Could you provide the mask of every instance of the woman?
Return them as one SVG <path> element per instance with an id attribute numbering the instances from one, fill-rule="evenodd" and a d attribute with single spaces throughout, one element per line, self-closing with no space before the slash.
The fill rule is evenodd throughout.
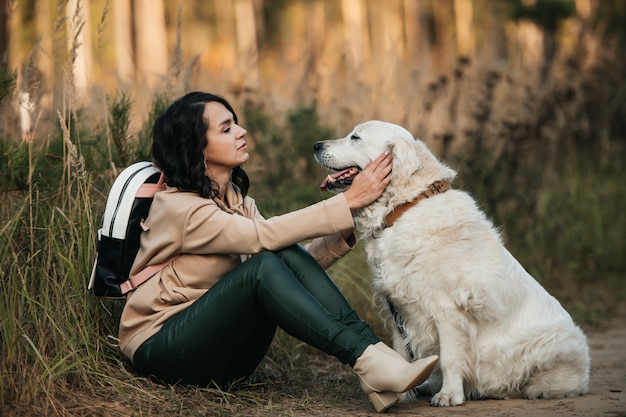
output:
<path id="1" fill-rule="evenodd" d="M 174 260 L 129 295 L 120 321 L 120 342 L 123 353 L 131 360 L 138 371 L 164 381 L 206 385 L 213 383 L 224 385 L 251 374 L 267 352 L 278 326 L 293 336 L 351 365 L 360 378 L 361 386 L 379 412 L 398 402 L 397 393 L 407 391 L 427 378 L 439 358 L 434 357 L 410 364 L 381 342 L 350 306 L 324 270 L 354 246 L 352 212 L 376 200 L 390 180 L 391 156 L 383 154 L 361 172 L 347 191 L 309 207 L 265 220 L 259 213 L 253 199 L 248 196 L 248 178 L 241 166 L 250 158 L 245 139 L 247 131 L 239 126 L 235 112 L 225 99 L 208 93 L 193 92 L 175 101 L 155 122 L 152 151 L 155 162 L 164 172 L 169 187 L 155 196 L 141 241 L 141 246 L 131 272 L 135 274 L 147 266 L 161 263 L 174 256 Z M 306 250 L 296 243 L 313 238 Z"/>

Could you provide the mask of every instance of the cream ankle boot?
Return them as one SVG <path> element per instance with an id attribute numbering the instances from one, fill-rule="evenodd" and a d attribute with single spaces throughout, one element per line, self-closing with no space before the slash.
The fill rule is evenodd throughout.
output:
<path id="1" fill-rule="evenodd" d="M 383 412 L 399 401 L 397 393 L 403 393 L 420 384 L 428 378 L 438 361 L 438 356 L 435 355 L 409 363 L 396 352 L 380 341 L 378 344 L 368 346 L 355 363 L 353 369 L 360 379 L 361 388 L 368 396 L 377 412 Z"/>

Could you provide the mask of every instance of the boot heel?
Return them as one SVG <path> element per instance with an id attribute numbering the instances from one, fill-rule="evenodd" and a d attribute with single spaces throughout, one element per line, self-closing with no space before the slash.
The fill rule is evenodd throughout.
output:
<path id="1" fill-rule="evenodd" d="M 399 399 L 396 393 L 388 391 L 384 392 L 373 392 L 367 395 L 369 399 L 376 411 L 376 412 L 381 413 L 385 411 L 399 401 Z"/>

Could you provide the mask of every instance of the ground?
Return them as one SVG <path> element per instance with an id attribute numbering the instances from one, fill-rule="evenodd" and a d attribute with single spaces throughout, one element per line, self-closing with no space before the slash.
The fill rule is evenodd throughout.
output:
<path id="1" fill-rule="evenodd" d="M 432 407 L 427 398 L 395 405 L 385 414 L 377 414 L 359 388 L 357 380 L 350 367 L 302 345 L 298 347 L 274 351 L 273 357 L 279 359 L 283 356 L 293 359 L 293 368 L 277 372 L 286 360 L 265 363 L 259 367 L 258 376 L 242 387 L 229 392 L 180 386 L 167 387 L 142 381 L 144 390 L 120 401 L 112 400 L 117 397 L 103 386 L 101 398 L 95 398 L 87 392 L 72 391 L 52 408 L 30 407 L 0 411 L 0 415 L 24 417 L 38 415 L 124 417 L 128 416 L 231 417 L 362 417 L 371 416 L 476 417 L 551 417 L 555 416 L 590 417 L 626 417 L 626 302 L 623 302 L 612 317 L 594 325 L 582 326 L 588 338 L 591 356 L 591 377 L 589 394 L 573 398 L 549 400 L 524 400 L 520 399 L 471 401 L 457 407 L 440 408 Z"/>
<path id="2" fill-rule="evenodd" d="M 556 415 L 594 417 L 626 417 L 626 304 L 623 303 L 615 316 L 601 324 L 586 327 L 585 331 L 588 337 L 591 355 L 591 377 L 589 394 L 574 398 L 550 400 L 523 400 L 519 399 L 501 400 L 470 401 L 458 407 L 444 408 L 431 407 L 426 399 L 410 403 L 400 403 L 388 411 L 387 415 L 436 417 L 441 416 L 478 416 L 485 417 L 504 416 L 527 417 L 552 417 Z M 376 414 L 363 395 L 362 400 L 356 398 L 347 402 L 333 399 L 330 403 L 321 404 L 317 402 L 311 404 L 301 412 L 293 410 L 284 415 L 297 416 L 331 416 L 354 417 L 372 416 Z M 274 403 L 277 411 L 282 409 L 279 401 Z"/>

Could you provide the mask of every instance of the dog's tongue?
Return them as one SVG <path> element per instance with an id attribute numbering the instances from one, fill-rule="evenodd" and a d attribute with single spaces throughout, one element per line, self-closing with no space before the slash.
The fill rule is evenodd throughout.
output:
<path id="1" fill-rule="evenodd" d="M 349 176 L 356 169 L 352 167 L 334 173 L 326 176 L 323 181 L 320 185 L 320 190 L 325 191 L 327 191 L 327 187 L 329 183 L 333 183 L 334 182 L 339 178 L 345 175 L 345 176 Z"/>

